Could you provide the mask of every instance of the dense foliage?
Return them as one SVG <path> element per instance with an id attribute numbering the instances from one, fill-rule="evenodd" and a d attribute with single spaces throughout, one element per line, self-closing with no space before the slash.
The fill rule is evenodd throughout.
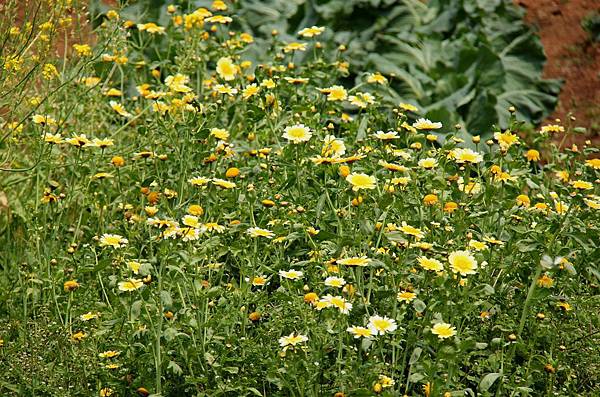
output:
<path id="1" fill-rule="evenodd" d="M 190 11 L 171 6 L 165 24 L 123 18 L 117 10 L 106 10 L 92 46 L 70 32 L 76 25 L 74 4 L 47 0 L 41 4 L 32 24 L 14 25 L 14 19 L 3 18 L 0 31 L 8 32 L 1 58 L 0 224 L 0 394 L 11 396 L 375 396 L 597 396 L 600 370 L 599 321 L 600 161 L 592 144 L 564 147 L 565 138 L 578 132 L 569 122 L 545 125 L 528 135 L 518 117 L 520 103 L 506 102 L 508 130 L 496 128 L 488 139 L 464 134 L 464 127 L 424 118 L 423 109 L 390 96 L 391 75 L 360 73 L 354 86 L 338 85 L 350 68 L 344 50 L 316 43 L 329 29 L 316 26 L 299 31 L 295 40 L 284 41 L 277 35 L 266 45 L 234 27 L 239 17 L 221 1 Z M 68 51 L 60 60 L 45 57 L 57 37 Z M 270 61 L 258 64 L 245 56 L 262 50 Z"/>
<path id="2" fill-rule="evenodd" d="M 368 71 L 379 71 L 394 76 L 385 96 L 397 101 L 411 102 L 423 109 L 423 114 L 449 124 L 463 123 L 470 134 L 490 136 L 493 124 L 507 129 L 510 104 L 518 105 L 518 117 L 535 124 L 542 121 L 554 108 L 560 84 L 555 80 L 543 80 L 541 75 L 545 57 L 539 38 L 522 22 L 522 11 L 509 0 L 433 0 L 426 2 L 418 0 L 332 0 L 319 2 L 298 0 L 241 0 L 232 5 L 238 16 L 234 25 L 254 35 L 260 45 L 248 50 L 247 58 L 264 63 L 269 59 L 268 49 L 273 29 L 279 32 L 282 40 L 289 41 L 303 28 L 314 25 L 327 26 L 330 30 L 318 38 L 326 43 L 347 46 L 346 58 L 350 63 L 347 85 L 358 82 L 362 73 Z M 142 16 L 167 24 L 169 17 L 166 7 L 167 0 L 136 1 L 124 10 L 124 16 L 137 20 Z M 180 2 L 182 9 L 209 6 L 211 1 Z M 313 55 L 303 54 L 295 59 L 301 59 Z M 164 43 L 156 46 L 165 48 Z"/>

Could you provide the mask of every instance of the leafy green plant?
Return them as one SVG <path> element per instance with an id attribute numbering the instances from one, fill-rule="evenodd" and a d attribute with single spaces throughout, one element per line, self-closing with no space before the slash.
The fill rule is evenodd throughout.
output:
<path id="1" fill-rule="evenodd" d="M 592 41 L 600 41 L 600 12 L 594 11 L 588 15 L 583 19 L 582 24 L 583 28 L 587 31 Z"/>
<path id="2" fill-rule="evenodd" d="M 325 1 L 285 0 L 241 0 L 232 5 L 240 17 L 237 21 L 240 27 L 254 34 L 262 44 L 252 51 L 252 58 L 260 62 L 267 60 L 270 36 L 275 29 L 283 40 L 293 40 L 300 29 L 314 25 L 327 26 L 332 32 L 324 37 L 324 41 L 347 46 L 346 56 L 351 66 L 348 84 L 354 79 L 358 82 L 365 71 L 379 71 L 392 77 L 392 84 L 385 96 L 396 101 L 409 101 L 425 110 L 426 115 L 449 124 L 460 123 L 466 125 L 467 131 L 475 135 L 489 136 L 493 125 L 508 128 L 509 106 L 515 106 L 519 117 L 533 124 L 539 123 L 554 109 L 560 84 L 557 80 L 542 79 L 541 74 L 545 57 L 539 38 L 522 20 L 522 11 L 509 0 L 433 0 L 426 2 L 415 0 L 329 0 Z M 169 17 L 163 0 L 133 2 L 123 14 L 137 21 L 143 16 L 165 24 Z M 189 9 L 200 6 L 210 7 L 210 1 L 180 2 L 181 7 Z"/>

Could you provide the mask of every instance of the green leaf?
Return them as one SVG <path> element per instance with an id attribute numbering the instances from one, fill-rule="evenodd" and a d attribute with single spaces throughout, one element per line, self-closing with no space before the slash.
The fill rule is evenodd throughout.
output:
<path id="1" fill-rule="evenodd" d="M 175 362 L 173 361 L 169 361 L 167 368 L 169 370 L 174 374 L 177 375 L 181 375 L 183 372 L 182 368 Z"/>
<path id="2" fill-rule="evenodd" d="M 488 374 L 484 376 L 481 380 L 479 384 L 479 390 L 480 392 L 484 392 L 490 389 L 493 384 L 502 374 L 500 373 L 488 373 Z"/>
<path id="3" fill-rule="evenodd" d="M 422 352 L 422 348 L 418 347 L 415 347 L 415 348 L 413 351 L 409 360 L 409 365 L 413 365 L 414 364 L 418 361 L 420 357 Z"/>

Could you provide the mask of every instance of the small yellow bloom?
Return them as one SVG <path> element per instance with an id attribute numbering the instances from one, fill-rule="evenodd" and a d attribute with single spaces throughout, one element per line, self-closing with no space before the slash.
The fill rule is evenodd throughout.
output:
<path id="1" fill-rule="evenodd" d="M 459 273 L 463 276 L 476 273 L 477 266 L 477 262 L 474 258 L 469 251 L 456 251 L 451 253 L 448 258 L 451 268 L 454 273 Z"/>
<path id="2" fill-rule="evenodd" d="M 285 127 L 284 134 L 281 136 L 295 144 L 298 144 L 303 142 L 307 142 L 312 137 L 312 133 L 310 128 L 305 126 L 304 124 L 298 124 L 296 125 Z"/>
<path id="3" fill-rule="evenodd" d="M 294 42 L 287 44 L 283 49 L 284 52 L 287 53 L 295 51 L 305 51 L 307 46 L 306 43 L 303 43 Z"/>
<path id="4" fill-rule="evenodd" d="M 144 284 L 142 280 L 136 279 L 131 279 L 126 281 L 120 282 L 118 284 L 118 288 L 120 291 L 129 292 L 134 291 L 141 288 Z"/>
<path id="5" fill-rule="evenodd" d="M 327 101 L 341 101 L 346 100 L 348 96 L 345 88 L 341 86 L 337 85 L 331 87 L 323 89 L 319 89 L 322 93 L 327 94 Z"/>
<path id="6" fill-rule="evenodd" d="M 309 28 L 305 28 L 299 31 L 298 34 L 299 35 L 303 37 L 310 38 L 317 36 L 323 33 L 325 29 L 325 27 L 321 27 L 313 26 Z"/>
<path id="7" fill-rule="evenodd" d="M 90 56 L 92 55 L 92 51 L 90 46 L 86 44 L 73 44 L 73 48 L 79 57 L 80 56 Z"/>
<path id="8" fill-rule="evenodd" d="M 375 177 L 362 173 L 353 173 L 346 176 L 346 181 L 350 183 L 353 191 L 358 191 L 361 189 L 375 189 L 377 181 Z"/>
<path id="9" fill-rule="evenodd" d="M 387 78 L 378 72 L 374 73 L 367 76 L 367 82 L 371 84 L 377 84 L 384 85 L 388 82 Z"/>
<path id="10" fill-rule="evenodd" d="M 438 197 L 434 194 L 429 194 L 424 197 L 423 202 L 425 205 L 432 206 L 438 203 Z"/>
<path id="11" fill-rule="evenodd" d="M 70 280 L 65 282 L 64 283 L 64 291 L 67 292 L 71 292 L 77 289 L 81 285 L 76 281 L 78 280 Z"/>
<path id="12" fill-rule="evenodd" d="M 525 157 L 526 157 L 528 161 L 539 161 L 540 159 L 540 154 L 537 150 L 533 149 L 531 149 L 526 152 Z"/>
<path id="13" fill-rule="evenodd" d="M 237 65 L 235 65 L 230 57 L 222 57 L 217 62 L 217 66 L 216 70 L 220 77 L 227 81 L 230 81 L 234 79 L 238 71 Z"/>
<path id="14" fill-rule="evenodd" d="M 526 195 L 522 194 L 518 196 L 517 195 L 516 202 L 518 206 L 526 207 L 529 207 L 531 203 L 530 198 Z"/>
<path id="15" fill-rule="evenodd" d="M 433 334 L 438 336 L 439 339 L 444 339 L 449 338 L 455 335 L 456 335 L 456 327 L 454 327 L 449 324 L 441 322 L 436 324 L 432 327 L 432 332 Z"/>

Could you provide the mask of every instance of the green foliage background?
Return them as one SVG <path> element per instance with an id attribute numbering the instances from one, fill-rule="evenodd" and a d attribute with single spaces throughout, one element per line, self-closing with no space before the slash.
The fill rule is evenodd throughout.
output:
<path id="1" fill-rule="evenodd" d="M 387 98 L 396 101 L 407 101 L 419 106 L 427 117 L 449 124 L 462 123 L 471 134 L 489 135 L 493 125 L 507 128 L 510 105 L 517 108 L 517 116 L 533 124 L 541 122 L 555 107 L 560 84 L 558 80 L 546 80 L 541 77 L 545 57 L 542 45 L 535 32 L 522 21 L 523 12 L 509 0 L 433 0 L 426 2 L 410 0 L 239 0 L 231 6 L 239 18 L 240 27 L 266 43 L 257 47 L 265 50 L 251 54 L 256 61 L 265 61 L 272 30 L 277 30 L 283 40 L 297 40 L 296 32 L 305 27 L 315 25 L 329 27 L 322 39 L 328 45 L 346 45 L 351 68 L 348 79 L 355 79 L 367 71 L 378 71 L 393 77 Z M 128 2 L 122 15 L 136 22 L 156 21 L 167 26 L 170 17 L 166 10 L 167 4 L 176 4 L 183 10 L 192 10 L 201 7 L 210 7 L 211 0 L 189 1 L 142 0 Z M 97 0 L 92 0 L 92 12 L 98 15 L 107 9 Z"/>

